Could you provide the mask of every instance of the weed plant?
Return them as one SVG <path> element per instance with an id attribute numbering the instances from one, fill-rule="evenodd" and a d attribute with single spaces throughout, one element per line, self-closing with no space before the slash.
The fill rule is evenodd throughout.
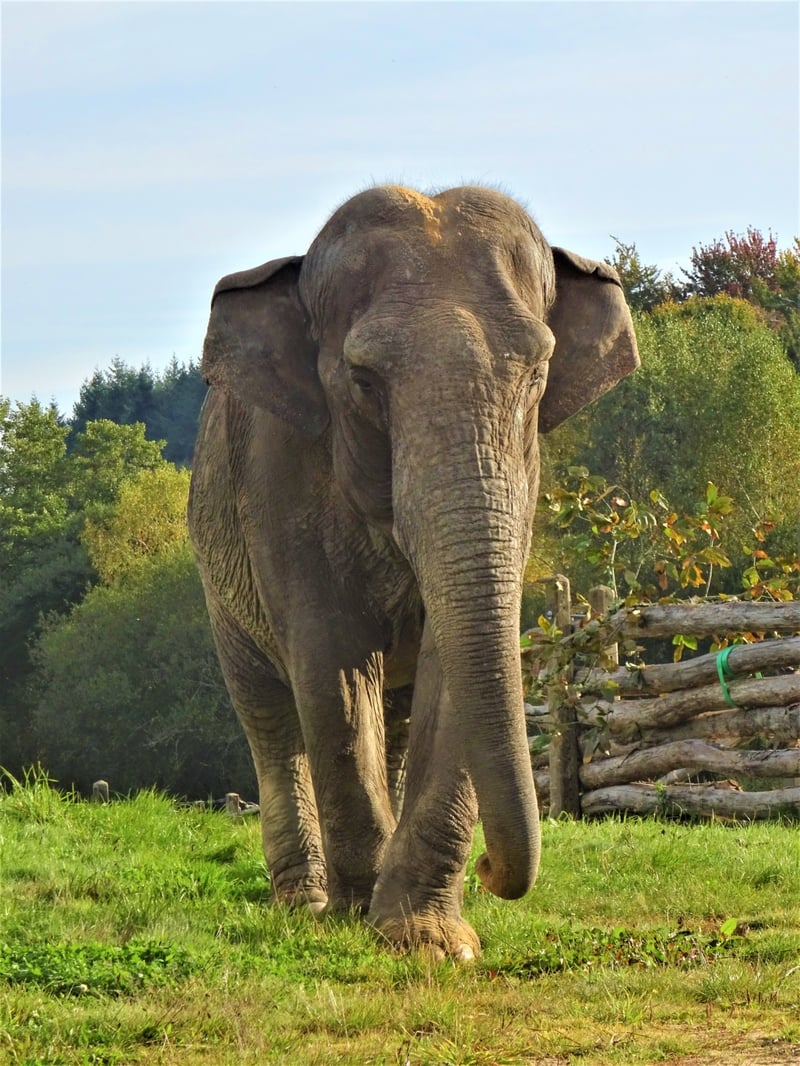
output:
<path id="1" fill-rule="evenodd" d="M 38 772 L 0 792 L 0 1063 L 18 1066 L 110 1066 L 280 1063 L 295 1066 L 347 1063 L 356 1066 L 502 1066 L 534 1064 L 791 1063 L 800 1055 L 800 833 L 795 824 L 678 824 L 654 820 L 552 821 L 543 824 L 543 862 L 538 884 L 527 898 L 512 904 L 486 895 L 472 874 L 466 882 L 465 914 L 482 935 L 484 955 L 469 967 L 392 953 L 355 917 L 321 920 L 272 905 L 257 821 L 179 805 L 149 791 L 105 805 L 83 803 Z"/>

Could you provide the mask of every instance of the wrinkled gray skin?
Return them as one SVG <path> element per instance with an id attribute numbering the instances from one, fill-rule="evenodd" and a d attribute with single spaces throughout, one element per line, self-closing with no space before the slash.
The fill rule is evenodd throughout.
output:
<path id="1" fill-rule="evenodd" d="M 638 364 L 631 318 L 613 270 L 550 247 L 518 204 L 493 190 L 464 186 L 429 197 L 399 186 L 359 193 L 335 212 L 307 253 L 222 279 L 215 291 L 202 363 L 210 388 L 195 453 L 189 523 L 225 680 L 250 744 L 259 782 L 263 844 L 277 899 L 318 909 L 361 908 L 391 943 L 469 959 L 479 951 L 478 937 L 460 915 L 464 871 L 479 810 L 488 848 L 477 864 L 483 885 L 505 899 L 522 896 L 535 881 L 539 859 L 538 816 L 525 730 L 518 644 L 521 584 L 538 484 L 537 429 L 548 430 L 612 386 Z"/>

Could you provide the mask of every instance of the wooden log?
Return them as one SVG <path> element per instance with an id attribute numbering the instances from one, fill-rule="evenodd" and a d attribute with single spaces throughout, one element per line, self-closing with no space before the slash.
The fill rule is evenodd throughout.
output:
<path id="1" fill-rule="evenodd" d="M 688 739 L 713 740 L 729 746 L 758 737 L 767 737 L 771 748 L 793 747 L 800 737 L 800 705 L 784 707 L 752 708 L 748 710 L 728 710 L 703 714 L 671 728 L 643 730 L 640 738 L 634 745 L 636 749 Z M 632 749 L 632 745 L 624 745 L 612 740 L 609 746 L 609 754 L 620 755 Z"/>
<path id="2" fill-rule="evenodd" d="M 800 634 L 800 600 L 776 603 L 729 601 L 718 603 L 681 603 L 662 605 L 652 605 L 621 609 L 604 622 L 592 618 L 569 635 L 562 637 L 556 647 L 556 653 L 562 662 L 568 662 L 577 653 L 596 652 L 625 638 L 638 639 L 670 636 L 681 633 L 703 636 L 745 633 L 777 633 Z"/>
<path id="3" fill-rule="evenodd" d="M 746 792 L 719 786 L 710 787 L 693 785 L 658 786 L 646 784 L 632 784 L 584 792 L 582 803 L 584 815 L 600 815 L 624 811 L 641 814 L 659 813 L 674 816 L 689 816 L 702 818 L 717 817 L 741 820 L 759 820 L 780 816 L 800 819 L 800 788 L 790 788 L 760 792 Z"/>
<path id="4" fill-rule="evenodd" d="M 605 726 L 614 737 L 630 740 L 640 736 L 644 730 L 678 724 L 700 713 L 725 709 L 727 704 L 720 685 L 714 684 L 691 690 L 683 690 L 650 699 L 627 700 L 614 703 L 598 700 L 589 705 L 581 704 L 579 719 L 591 725 Z M 772 707 L 800 702 L 800 673 L 786 676 L 734 681 L 729 683 L 728 690 L 737 707 Z"/>
<path id="5" fill-rule="evenodd" d="M 567 667 L 556 675 L 548 685 L 548 709 L 553 722 L 553 731 L 549 749 L 550 785 L 550 814 L 556 817 L 564 812 L 575 817 L 580 817 L 579 753 L 576 710 L 573 704 L 564 698 L 571 669 Z M 558 575 L 546 585 L 546 609 L 555 624 L 562 633 L 568 633 L 571 625 L 571 602 L 569 581 L 564 575 Z"/>
<path id="6" fill-rule="evenodd" d="M 640 668 L 625 668 L 612 672 L 594 670 L 576 675 L 576 681 L 588 691 L 595 691 L 612 683 L 620 695 L 637 694 L 661 694 L 688 688 L 693 688 L 716 681 L 718 652 L 675 663 L 645 665 Z M 728 656 L 726 666 L 730 673 L 737 675 L 751 674 L 765 670 L 800 667 L 800 637 L 789 637 L 778 640 L 768 640 L 761 643 L 737 645 L 732 648 Z"/>
<path id="7" fill-rule="evenodd" d="M 549 710 L 546 704 L 538 704 L 534 705 L 525 703 L 524 708 L 527 726 L 536 728 L 541 724 L 549 721 Z"/>
<path id="8" fill-rule="evenodd" d="M 665 785 L 676 784 L 682 784 L 690 782 L 693 775 L 691 771 L 683 768 L 678 768 L 660 777 L 656 783 Z"/>
<path id="9" fill-rule="evenodd" d="M 597 789 L 636 781 L 653 780 L 677 769 L 685 769 L 695 773 L 704 771 L 727 776 L 745 775 L 752 777 L 790 777 L 800 775 L 800 748 L 784 750 L 751 750 L 737 751 L 720 748 L 699 740 L 684 740 L 633 752 L 623 756 L 601 759 L 585 764 L 580 768 L 580 778 L 585 789 Z"/>
<path id="10" fill-rule="evenodd" d="M 681 633 L 703 636 L 718 634 L 773 631 L 784 633 L 800 632 L 800 601 L 776 602 L 727 601 L 718 603 L 677 603 L 665 605 L 654 605 L 622 610 L 611 619 L 612 625 L 616 622 L 625 637 L 663 637 Z"/>

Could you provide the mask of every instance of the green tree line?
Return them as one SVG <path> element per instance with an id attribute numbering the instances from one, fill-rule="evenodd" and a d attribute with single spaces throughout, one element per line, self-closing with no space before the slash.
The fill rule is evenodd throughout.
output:
<path id="1" fill-rule="evenodd" d="M 42 763 L 62 782 L 86 791 L 102 776 L 121 793 L 149 784 L 191 797 L 217 796 L 230 789 L 253 795 L 253 773 L 243 737 L 233 717 L 216 660 L 199 581 L 189 547 L 185 520 L 189 473 L 163 458 L 164 442 L 146 440 L 144 424 L 120 425 L 105 419 L 90 422 L 75 434 L 54 409 L 34 400 L 27 404 L 0 404 L 0 766 L 17 775 L 30 764 Z"/>
<path id="2" fill-rule="evenodd" d="M 69 420 L 52 405 L 0 401 L 0 765 L 20 777 L 25 767 L 40 761 L 60 782 L 85 790 L 100 776 L 121 792 L 151 785 L 196 798 L 255 788 L 248 752 L 224 690 L 186 532 L 185 513 L 193 441 L 205 388 L 195 365 L 171 364 L 162 376 L 115 361 L 86 381 Z M 618 243 L 614 259 L 633 310 L 643 367 L 615 390 L 544 439 L 542 492 L 529 575 L 533 580 L 557 569 L 569 574 L 579 591 L 600 580 L 616 584 L 620 597 L 671 594 L 798 595 L 800 520 L 800 386 L 794 342 L 800 295 L 800 247 L 781 253 L 774 242 L 752 231 L 696 249 L 682 282 L 642 262 L 634 245 Z"/>
<path id="3" fill-rule="evenodd" d="M 76 436 L 85 430 L 89 423 L 102 419 L 125 425 L 140 423 L 146 427 L 145 432 L 149 440 L 164 440 L 163 458 L 178 465 L 190 466 L 200 410 L 205 393 L 205 386 L 196 363 L 181 364 L 174 357 L 162 373 L 154 373 L 148 365 L 135 369 L 116 357 L 106 371 L 96 370 L 82 386 L 69 423 L 72 434 Z"/>

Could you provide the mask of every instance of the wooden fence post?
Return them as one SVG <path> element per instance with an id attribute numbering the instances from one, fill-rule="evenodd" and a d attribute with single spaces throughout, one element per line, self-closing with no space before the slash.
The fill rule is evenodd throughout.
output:
<path id="1" fill-rule="evenodd" d="M 555 664 L 557 668 L 548 688 L 548 706 L 554 729 L 549 750 L 550 780 L 550 814 L 552 818 L 564 813 L 577 817 L 581 815 L 579 774 L 580 760 L 577 733 L 576 707 L 565 700 L 565 689 L 572 673 L 572 667 Z M 570 584 L 568 578 L 559 574 L 546 583 L 546 611 L 551 620 L 565 636 L 571 631 L 571 607 Z"/>
<path id="2" fill-rule="evenodd" d="M 615 599 L 613 589 L 607 586 L 602 585 L 593 587 L 588 593 L 588 599 L 593 616 L 602 619 L 608 618 Z M 619 664 L 619 647 L 616 643 L 604 649 L 606 657 L 614 663 Z"/>

